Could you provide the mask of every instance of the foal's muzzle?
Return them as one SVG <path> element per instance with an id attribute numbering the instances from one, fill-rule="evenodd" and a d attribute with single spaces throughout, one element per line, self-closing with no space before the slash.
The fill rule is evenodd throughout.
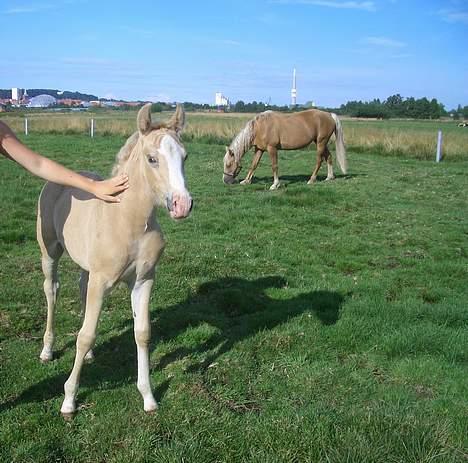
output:
<path id="1" fill-rule="evenodd" d="M 188 193 L 182 193 L 176 192 L 166 198 L 166 205 L 171 217 L 175 219 L 180 219 L 188 217 L 193 207 L 193 201 L 191 197 Z"/>

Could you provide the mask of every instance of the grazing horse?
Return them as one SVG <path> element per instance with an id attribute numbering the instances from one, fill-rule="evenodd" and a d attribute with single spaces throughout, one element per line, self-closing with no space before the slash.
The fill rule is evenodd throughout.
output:
<path id="1" fill-rule="evenodd" d="M 137 118 L 138 131 L 130 137 L 117 155 L 113 174 L 125 172 L 129 175 L 130 188 L 122 194 L 120 203 L 106 203 L 80 190 L 47 182 L 41 193 L 38 204 L 37 237 L 42 255 L 42 268 L 45 276 L 44 289 L 47 301 L 47 324 L 40 359 L 45 362 L 52 359 L 54 335 L 53 326 L 55 304 L 59 287 L 57 272 L 58 261 L 64 250 L 82 269 L 80 284 L 82 302 L 84 306 L 84 320 L 76 340 L 76 355 L 72 371 L 64 386 L 65 396 L 61 409 L 65 418 L 72 417 L 76 409 L 75 403 L 81 370 L 86 357 L 92 357 L 92 349 L 96 336 L 96 329 L 104 296 L 118 281 L 124 281 L 130 287 L 138 366 L 137 386 L 143 398 L 145 412 L 154 411 L 157 407 L 150 385 L 149 370 L 150 319 L 148 306 L 155 273 L 155 267 L 161 256 L 165 245 L 164 238 L 155 216 L 155 206 L 165 206 L 173 219 L 180 219 L 188 216 L 192 206 L 192 199 L 186 188 L 183 168 L 186 153 L 179 136 L 185 120 L 184 110 L 180 105 L 168 123 L 151 124 L 151 104 L 147 104 L 139 112 Z M 92 174 L 86 174 L 92 178 L 99 178 Z"/>
<path id="2" fill-rule="evenodd" d="M 246 177 L 240 184 L 251 184 L 254 173 L 265 150 L 269 153 L 271 159 L 273 175 L 273 183 L 269 190 L 277 189 L 280 184 L 278 176 L 278 149 L 290 150 L 301 149 L 315 141 L 317 148 L 317 158 L 316 165 L 307 184 L 314 184 L 323 159 L 327 162 L 328 171 L 327 180 L 334 179 L 331 155 L 327 145 L 332 134 L 335 133 L 337 159 L 343 173 L 346 174 L 346 153 L 341 123 L 336 114 L 311 109 L 291 114 L 286 114 L 270 111 L 263 112 L 248 122 L 242 131 L 235 137 L 230 146 L 226 148 L 226 153 L 224 159 L 224 169 L 223 182 L 231 185 L 240 172 L 242 157 L 253 145 L 254 149 L 254 155 L 252 163 Z"/>

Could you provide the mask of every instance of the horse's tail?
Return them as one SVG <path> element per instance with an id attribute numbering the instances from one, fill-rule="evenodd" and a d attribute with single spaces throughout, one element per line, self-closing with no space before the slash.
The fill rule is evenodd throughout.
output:
<path id="1" fill-rule="evenodd" d="M 347 174 L 347 167 L 346 150 L 345 146 L 344 141 L 343 131 L 341 122 L 337 115 L 331 112 L 331 115 L 335 122 L 335 131 L 336 143 L 335 141 L 336 149 L 336 155 L 338 163 L 343 174 Z"/>

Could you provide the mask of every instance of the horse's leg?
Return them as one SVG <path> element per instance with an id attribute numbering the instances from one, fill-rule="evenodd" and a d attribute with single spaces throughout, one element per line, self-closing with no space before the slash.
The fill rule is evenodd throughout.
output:
<path id="1" fill-rule="evenodd" d="M 78 334 L 76 344 L 76 354 L 73 368 L 69 377 L 64 386 L 65 396 L 61 409 L 62 415 L 66 418 L 71 417 L 76 409 L 75 402 L 78 389 L 81 370 L 83 365 L 85 356 L 93 346 L 96 336 L 96 329 L 105 293 L 108 286 L 108 280 L 101 276 L 91 273 L 89 276 L 86 301 L 86 309 L 83 324 Z"/>
<path id="2" fill-rule="evenodd" d="M 149 373 L 149 345 L 151 336 L 151 332 L 149 312 L 149 302 L 154 276 L 151 276 L 146 279 L 136 281 L 132 289 L 131 296 L 133 316 L 134 318 L 134 333 L 137 350 L 138 373 L 137 380 L 137 387 L 142 396 L 144 403 L 144 410 L 147 412 L 152 412 L 157 409 L 157 404 L 152 392 L 151 387 Z"/>
<path id="3" fill-rule="evenodd" d="M 274 190 L 280 187 L 280 183 L 278 175 L 278 155 L 276 147 L 270 146 L 268 146 L 268 152 L 270 156 L 272 166 L 273 178 L 273 183 L 270 188 L 270 190 Z"/>
<path id="4" fill-rule="evenodd" d="M 247 184 L 251 183 L 254 173 L 260 161 L 264 151 L 259 149 L 257 149 L 254 155 L 251 166 L 244 180 L 239 183 L 243 185 Z"/>
<path id="5" fill-rule="evenodd" d="M 324 159 L 326 160 L 327 164 L 327 176 L 326 181 L 335 179 L 334 173 L 333 170 L 332 157 L 330 152 L 327 146 L 326 145 L 324 152 Z"/>
<path id="6" fill-rule="evenodd" d="M 42 269 L 45 277 L 43 287 L 47 302 L 47 316 L 46 329 L 43 338 L 43 348 L 40 354 L 40 361 L 45 362 L 52 360 L 53 356 L 54 330 L 54 317 L 55 305 L 58 297 L 59 285 L 57 269 L 59 259 L 63 252 L 61 247 L 58 243 L 54 246 L 50 246 L 47 250 L 41 244 L 42 256 Z"/>
<path id="7" fill-rule="evenodd" d="M 324 155 L 324 151 L 326 148 L 326 144 L 322 141 L 317 141 L 317 147 L 316 164 L 315 168 L 308 182 L 306 183 L 311 184 L 313 184 L 316 180 L 317 175 L 321 166 L 322 160 Z"/>
<path id="8" fill-rule="evenodd" d="M 82 322 L 83 322 L 85 313 L 87 293 L 89 277 L 89 272 L 82 270 L 80 276 L 79 285 L 80 289 L 81 311 Z M 94 359 L 94 355 L 92 349 L 90 349 L 85 356 L 85 361 L 91 361 Z"/>

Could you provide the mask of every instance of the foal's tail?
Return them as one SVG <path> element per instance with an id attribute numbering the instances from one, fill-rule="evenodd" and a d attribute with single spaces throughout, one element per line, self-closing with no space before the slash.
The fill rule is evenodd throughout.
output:
<path id="1" fill-rule="evenodd" d="M 346 149 L 344 143 L 343 129 L 342 128 L 341 122 L 337 115 L 331 112 L 331 115 L 335 122 L 335 132 L 336 140 L 335 144 L 336 146 L 336 155 L 338 163 L 343 174 L 347 174 L 347 170 Z"/>

